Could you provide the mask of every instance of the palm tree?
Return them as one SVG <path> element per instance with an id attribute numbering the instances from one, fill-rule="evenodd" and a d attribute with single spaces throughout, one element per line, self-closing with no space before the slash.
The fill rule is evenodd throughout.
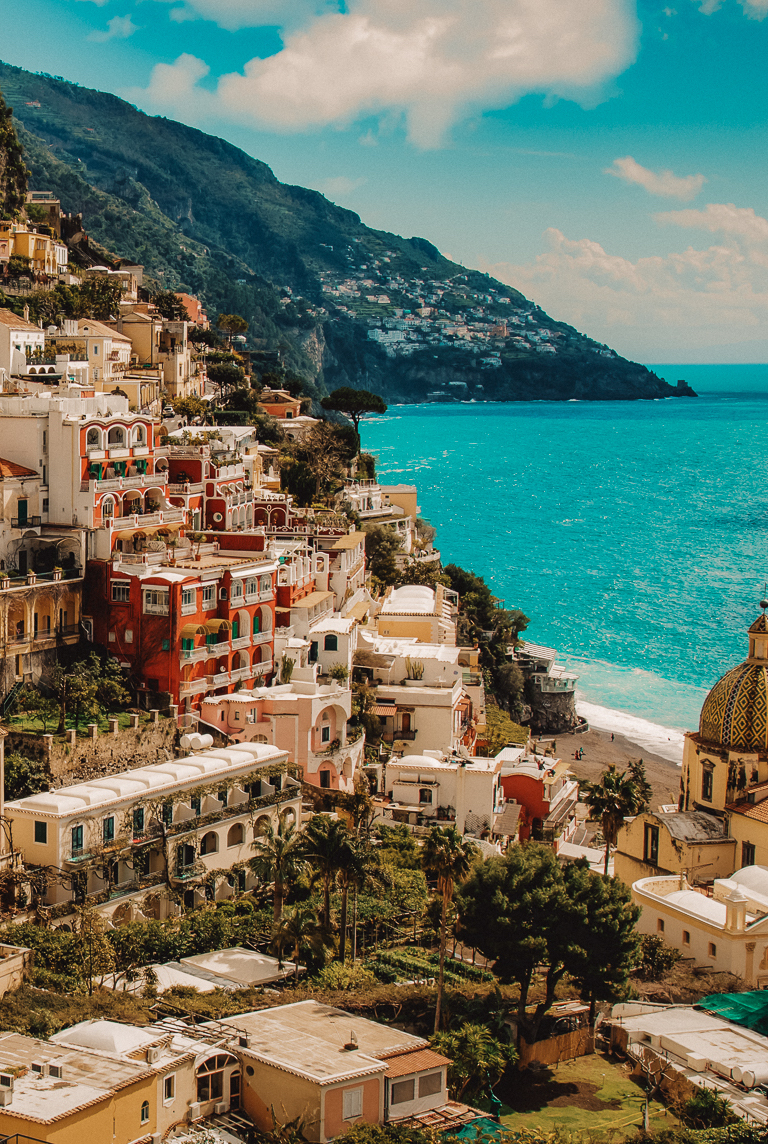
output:
<path id="1" fill-rule="evenodd" d="M 328 931 L 331 927 L 331 915 L 330 900 L 332 887 L 338 873 L 346 862 L 351 837 L 345 823 L 326 814 L 313 816 L 304 832 L 303 855 L 313 869 L 313 877 L 323 879 L 323 923 Z"/>
<path id="2" fill-rule="evenodd" d="M 322 926 L 318 922 L 315 911 L 306 906 L 298 905 L 283 915 L 274 933 L 273 938 L 281 964 L 283 948 L 287 945 L 293 947 L 293 958 L 295 965 L 294 977 L 298 980 L 299 962 L 299 952 L 302 945 L 307 946 L 314 952 L 319 953 L 324 943 Z"/>
<path id="3" fill-rule="evenodd" d="M 618 771 L 612 764 L 601 776 L 599 781 L 594 783 L 582 782 L 581 788 L 585 795 L 584 800 L 590 811 L 590 817 L 594 820 L 600 819 L 605 843 L 604 872 L 607 876 L 611 847 L 616 845 L 618 833 L 626 818 L 636 814 L 642 808 L 643 798 L 635 779 L 630 773 Z"/>
<path id="4" fill-rule="evenodd" d="M 366 859 L 366 852 L 356 839 L 350 837 L 347 843 L 343 863 L 339 870 L 338 875 L 342 893 L 340 923 L 340 958 L 341 964 L 345 964 L 346 948 L 346 938 L 348 907 L 348 896 L 351 888 L 359 889 L 365 881 L 367 872 Z"/>
<path id="5" fill-rule="evenodd" d="M 274 925 L 277 926 L 282 915 L 287 883 L 297 877 L 303 867 L 303 837 L 293 823 L 286 825 L 283 819 L 279 819 L 277 830 L 272 823 L 267 826 L 263 834 L 256 838 L 252 845 L 257 854 L 249 862 L 250 869 L 262 883 L 273 883 L 273 909 Z"/>
<path id="6" fill-rule="evenodd" d="M 438 1032 L 440 1027 L 443 995 L 448 912 L 453 896 L 455 884 L 466 878 L 469 873 L 476 848 L 470 843 L 464 841 L 454 827 L 435 827 L 431 829 L 422 849 L 421 861 L 426 877 L 437 880 L 437 889 L 442 898 L 440 933 L 439 977 L 434 1032 Z"/>

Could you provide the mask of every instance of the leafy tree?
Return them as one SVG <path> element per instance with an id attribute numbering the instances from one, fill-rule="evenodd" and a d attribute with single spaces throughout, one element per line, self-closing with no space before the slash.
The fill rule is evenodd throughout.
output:
<path id="1" fill-rule="evenodd" d="M 210 415 L 210 404 L 198 397 L 193 395 L 188 397 L 170 397 L 170 403 L 173 409 L 174 413 L 180 416 L 187 417 L 190 421 L 196 418 L 200 418 L 204 421 L 207 421 Z"/>
<path id="2" fill-rule="evenodd" d="M 641 800 L 636 783 L 629 773 L 618 771 L 615 765 L 611 765 L 601 776 L 597 783 L 583 782 L 581 788 L 584 795 L 583 800 L 590 810 L 590 817 L 600 821 L 605 844 L 604 871 L 607 875 L 611 848 L 616 844 L 618 833 L 626 818 L 636 814 L 641 804 Z"/>
<path id="3" fill-rule="evenodd" d="M 294 448 L 294 456 L 305 464 L 312 473 L 315 479 L 314 498 L 329 500 L 343 480 L 350 460 L 348 445 L 342 428 L 320 420 Z"/>
<path id="4" fill-rule="evenodd" d="M 360 390 L 349 387 L 342 387 L 335 390 L 327 397 L 323 399 L 321 403 L 326 410 L 340 412 L 347 416 L 353 423 L 359 453 L 360 445 L 359 423 L 364 417 L 373 414 L 382 414 L 386 412 L 388 407 L 379 395 L 366 390 Z"/>
<path id="5" fill-rule="evenodd" d="M 399 573 L 395 556 L 402 548 L 402 541 L 398 534 L 390 527 L 365 527 L 366 566 L 378 582 L 383 586 L 393 585 L 398 581 Z"/>
<path id="6" fill-rule="evenodd" d="M 35 687 L 25 684 L 16 698 L 15 709 L 33 718 L 39 719 L 43 726 L 43 731 L 47 733 L 49 723 L 53 723 L 58 718 L 58 706 L 52 696 L 44 694 Z"/>
<path id="7" fill-rule="evenodd" d="M 422 866 L 427 877 L 437 880 L 437 890 L 441 897 L 439 972 L 434 1031 L 438 1032 L 440 1028 L 445 972 L 445 959 L 449 908 L 452 902 L 455 884 L 464 880 L 469 873 L 476 848 L 470 843 L 464 842 L 454 827 L 442 827 L 434 826 L 425 840 L 421 856 Z"/>
<path id="8" fill-rule="evenodd" d="M 313 877 L 321 880 L 323 887 L 323 924 L 329 931 L 331 926 L 331 913 L 330 900 L 332 888 L 340 871 L 349 859 L 350 851 L 350 832 L 343 822 L 326 814 L 320 814 L 312 817 L 304 832 L 303 841 L 303 854 L 313 873 Z"/>
<path id="9" fill-rule="evenodd" d="M 556 988 L 566 971 L 572 909 L 566 892 L 561 868 L 552 850 L 544 845 L 529 843 L 510 847 L 505 855 L 477 864 L 457 895 L 459 916 L 458 937 L 494 963 L 494 971 L 505 981 L 519 983 L 518 1026 L 530 1042 L 535 1041 L 541 1021 L 554 1001 Z M 531 1015 L 527 1014 L 528 999 L 535 972 L 539 966 L 544 968 L 544 995 Z"/>
<path id="10" fill-rule="evenodd" d="M 275 928 L 279 925 L 282 915 L 287 886 L 299 873 L 304 866 L 302 844 L 304 839 L 293 824 L 287 824 L 281 818 L 276 829 L 270 821 L 263 834 L 255 839 L 252 845 L 257 854 L 249 862 L 250 868 L 259 880 L 273 885 L 273 914 Z"/>
<path id="11" fill-rule="evenodd" d="M 590 1023 L 594 1025 L 597 1000 L 616 1001 L 625 996 L 630 976 L 640 957 L 640 937 L 635 927 L 641 911 L 632 901 L 630 889 L 620 881 L 597 874 L 590 870 L 585 859 L 565 866 L 563 875 L 569 900 L 579 908 L 573 912 L 571 924 L 572 948 L 568 971 L 579 987 L 582 997 L 590 1002 Z"/>
<path id="12" fill-rule="evenodd" d="M 248 328 L 249 324 L 240 314 L 227 314 L 221 313 L 217 320 L 217 326 L 225 331 L 229 337 L 230 343 L 233 336 L 238 335 L 245 334 Z"/>
<path id="13" fill-rule="evenodd" d="M 229 362 L 218 363 L 214 362 L 207 365 L 207 373 L 209 380 L 219 388 L 220 393 L 227 389 L 242 385 L 245 379 L 245 372 L 242 366 Z"/>
<path id="14" fill-rule="evenodd" d="M 433 1132 L 396 1123 L 372 1124 L 359 1120 L 354 1126 L 346 1131 L 340 1138 L 346 1144 L 434 1144 Z"/>
<path id="15" fill-rule="evenodd" d="M 420 851 L 416 844 L 412 833 L 404 823 L 392 827 L 381 824 L 376 827 L 376 833 L 380 839 L 381 847 L 380 851 L 382 858 L 397 868 L 409 870 L 420 870 Z"/>
<path id="16" fill-rule="evenodd" d="M 207 329 L 197 326 L 193 326 L 188 332 L 188 340 L 199 346 L 204 345 L 212 348 L 216 348 L 222 344 L 215 331 L 211 329 Z"/>
<path id="17" fill-rule="evenodd" d="M 398 585 L 407 585 L 411 584 L 427 586 L 433 589 L 439 584 L 449 585 L 448 579 L 442 571 L 438 561 L 425 561 L 411 558 L 407 561 L 405 565 L 399 572 L 397 578 Z"/>
<path id="18" fill-rule="evenodd" d="M 364 885 L 368 871 L 366 847 L 351 835 L 348 840 L 343 862 L 339 870 L 338 878 L 342 893 L 339 927 L 339 956 L 341 964 L 345 964 L 346 956 L 346 939 L 348 908 L 348 898 L 350 889 L 358 890 Z"/>
<path id="19" fill-rule="evenodd" d="M 680 958 L 680 952 L 666 945 L 663 939 L 657 935 L 643 935 L 640 940 L 639 959 L 639 964 L 636 969 L 636 975 L 644 980 L 658 981 L 669 971 Z"/>
<path id="20" fill-rule="evenodd" d="M 161 291 L 152 296 L 152 302 L 158 310 L 163 318 L 169 321 L 183 321 L 188 320 L 188 315 L 185 307 L 179 295 L 171 291 Z"/>
<path id="21" fill-rule="evenodd" d="M 102 659 L 93 651 L 86 659 L 80 660 L 68 667 L 60 663 L 54 665 L 45 680 L 58 706 L 59 718 L 57 733 L 63 734 L 66 728 L 66 719 L 69 711 L 74 709 L 76 727 L 82 719 L 94 722 L 104 710 L 113 710 L 126 706 L 129 700 L 129 694 L 123 683 L 123 672 L 115 658 L 106 656 Z"/>
<path id="22" fill-rule="evenodd" d="M 508 1064 L 517 1061 L 517 1053 L 514 1047 L 495 1038 L 485 1025 L 473 1023 L 464 1023 L 456 1029 L 435 1033 L 430 1041 L 431 1048 L 452 1060 L 448 1070 L 448 1081 L 451 1097 L 458 1101 L 473 1100 L 500 1079 Z"/>
<path id="23" fill-rule="evenodd" d="M 320 970 L 313 978 L 312 984 L 315 988 L 323 989 L 355 991 L 377 985 L 377 980 L 373 972 L 359 963 L 342 965 L 338 962 L 332 962 Z"/>
<path id="24" fill-rule="evenodd" d="M 29 275 L 31 270 L 31 261 L 28 256 L 18 254 L 10 255 L 7 265 L 7 271 L 8 277 L 14 279 Z"/>
<path id="25" fill-rule="evenodd" d="M 486 735 L 487 745 L 486 752 L 489 757 L 494 757 L 500 750 L 509 745 L 523 745 L 527 743 L 529 735 L 528 729 L 516 723 L 500 708 L 489 702 L 486 707 L 486 717 L 487 731 Z"/>
<path id="26" fill-rule="evenodd" d="M 4 797 L 8 801 L 24 798 L 44 790 L 48 787 L 49 777 L 43 764 L 38 760 L 30 759 L 16 752 L 11 752 L 5 756 L 4 779 Z"/>
<path id="27" fill-rule="evenodd" d="M 83 975 L 88 985 L 89 995 L 93 993 L 93 983 L 96 976 L 103 977 L 113 970 L 115 961 L 113 948 L 106 934 L 106 927 L 104 921 L 96 911 L 87 907 L 78 907 L 74 928 L 76 939 L 72 952 L 83 969 Z"/>

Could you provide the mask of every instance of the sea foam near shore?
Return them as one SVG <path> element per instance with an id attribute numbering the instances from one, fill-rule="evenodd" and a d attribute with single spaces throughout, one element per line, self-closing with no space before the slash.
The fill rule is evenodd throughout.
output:
<path id="1" fill-rule="evenodd" d="M 577 698 L 576 706 L 578 714 L 584 717 L 592 728 L 621 735 L 637 745 L 641 750 L 655 754 L 676 764 L 681 766 L 684 741 L 684 732 L 663 726 L 624 712 L 600 706 Z"/>

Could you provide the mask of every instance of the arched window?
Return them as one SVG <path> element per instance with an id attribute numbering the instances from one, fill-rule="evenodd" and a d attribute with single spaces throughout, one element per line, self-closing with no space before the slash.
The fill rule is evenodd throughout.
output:
<path id="1" fill-rule="evenodd" d="M 86 446 L 89 448 L 96 448 L 100 447 L 101 441 L 101 434 L 98 428 L 93 427 L 88 429 L 86 437 Z"/>
<path id="2" fill-rule="evenodd" d="M 101 511 L 104 518 L 114 517 L 114 501 L 110 496 L 101 501 Z"/>
<path id="3" fill-rule="evenodd" d="M 201 841 L 200 850 L 201 855 L 217 853 L 219 849 L 219 842 L 217 832 L 210 831 L 203 836 Z"/>
<path id="4" fill-rule="evenodd" d="M 139 446 L 143 446 L 145 443 L 145 431 L 143 425 L 137 425 L 134 431 L 134 445 Z"/>
<path id="5" fill-rule="evenodd" d="M 202 1103 L 217 1100 L 221 1100 L 224 1096 L 224 1080 L 225 1070 L 238 1067 L 238 1061 L 233 1055 L 226 1053 L 218 1053 L 202 1062 L 197 1069 L 196 1073 L 197 1085 L 197 1102 Z"/>
<path id="6" fill-rule="evenodd" d="M 150 1115 L 149 1102 L 145 1101 L 141 1103 L 140 1123 L 143 1125 L 149 1122 Z"/>
<path id="7" fill-rule="evenodd" d="M 242 844 L 244 840 L 244 826 L 240 823 L 234 823 L 228 832 L 227 839 L 227 847 L 233 847 Z"/>
<path id="8" fill-rule="evenodd" d="M 253 622 L 252 626 L 253 634 L 258 634 L 260 631 L 260 617 L 255 613 L 253 617 Z"/>
<path id="9" fill-rule="evenodd" d="M 325 636 L 324 643 L 324 650 L 329 651 L 338 651 L 338 637 L 334 634 L 329 634 Z"/>
<path id="10" fill-rule="evenodd" d="M 123 427 L 119 426 L 113 426 L 108 433 L 108 442 L 110 446 L 123 446 L 125 442 L 125 432 Z"/>

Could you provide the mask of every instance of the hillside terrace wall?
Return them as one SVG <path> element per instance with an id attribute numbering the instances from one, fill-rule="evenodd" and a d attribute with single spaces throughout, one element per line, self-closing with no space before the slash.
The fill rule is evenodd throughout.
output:
<path id="1" fill-rule="evenodd" d="M 25 757 L 38 760 L 43 763 L 50 774 L 53 786 L 60 786 L 163 761 L 177 754 L 179 734 L 175 719 L 160 717 L 157 723 L 142 723 L 139 727 L 120 730 L 115 734 L 101 731 L 95 739 L 78 737 L 73 745 L 52 736 L 45 736 L 38 732 L 9 731 L 5 743 L 6 753 L 17 752 Z"/>

